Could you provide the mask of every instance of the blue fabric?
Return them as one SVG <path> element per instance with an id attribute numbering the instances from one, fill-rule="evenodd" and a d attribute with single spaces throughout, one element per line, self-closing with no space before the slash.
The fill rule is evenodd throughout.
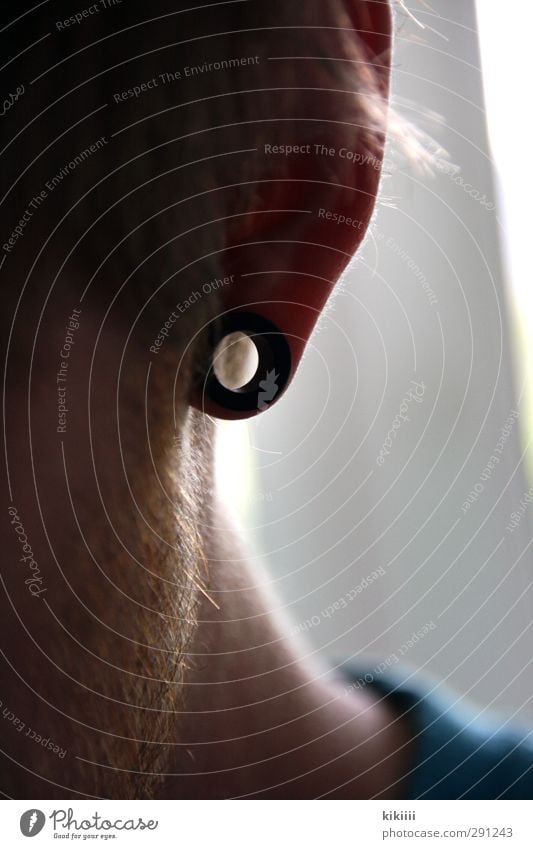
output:
<path id="1" fill-rule="evenodd" d="M 412 766 L 407 776 L 408 799 L 533 799 L 533 729 L 523 728 L 495 715 L 454 704 L 457 698 L 451 690 L 446 690 L 435 682 L 404 669 L 390 670 L 382 675 L 376 675 L 375 671 L 348 663 L 341 668 L 354 687 L 370 687 L 374 692 L 391 701 L 395 709 L 411 727 Z"/>

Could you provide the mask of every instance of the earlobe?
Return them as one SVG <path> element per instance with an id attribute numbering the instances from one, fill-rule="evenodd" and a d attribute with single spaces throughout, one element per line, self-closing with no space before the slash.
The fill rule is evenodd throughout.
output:
<path id="1" fill-rule="evenodd" d="M 279 123 L 275 145 L 259 147 L 254 161 L 257 171 L 255 202 L 245 215 L 234 217 L 227 230 L 227 248 L 224 258 L 225 272 L 235 274 L 235 283 L 224 292 L 218 316 L 206 330 L 211 360 L 200 369 L 192 399 L 193 405 L 217 418 L 243 418 L 258 414 L 280 399 L 294 374 L 315 325 L 339 277 L 364 237 L 375 203 L 380 178 L 384 144 L 390 56 L 391 18 L 388 2 L 346 2 L 349 13 L 339 47 L 338 65 L 327 63 L 327 76 L 321 63 L 298 62 L 295 67 L 302 72 L 302 90 L 313 90 L 313 100 L 306 105 L 306 115 Z M 217 378 L 212 359 L 221 338 L 236 330 L 247 334 L 257 346 L 259 365 L 253 378 L 237 390 L 224 387 Z M 344 56 L 346 32 L 352 32 L 355 58 L 347 61 Z"/>

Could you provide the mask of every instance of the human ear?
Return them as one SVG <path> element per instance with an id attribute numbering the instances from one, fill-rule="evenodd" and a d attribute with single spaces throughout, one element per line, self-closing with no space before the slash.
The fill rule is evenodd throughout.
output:
<path id="1" fill-rule="evenodd" d="M 392 21 L 389 3 L 375 2 L 349 2 L 337 54 L 312 61 L 304 55 L 293 58 L 302 86 L 302 106 L 281 120 L 274 136 L 269 125 L 270 140 L 257 147 L 255 194 L 245 212 L 234 216 L 228 224 L 224 268 L 234 282 L 223 290 L 216 316 L 203 331 L 207 336 L 208 361 L 200 366 L 192 400 L 193 405 L 218 418 L 237 419 L 261 413 L 279 399 L 291 381 L 318 318 L 339 277 L 363 239 L 375 205 L 383 157 L 389 84 Z M 237 347 L 243 334 L 257 346 L 258 367 L 242 386 L 224 385 L 217 364 L 217 347 L 229 336 Z M 330 83 L 335 63 L 342 67 L 342 83 L 333 89 Z M 355 48 L 351 55 L 345 44 L 351 39 Z"/>

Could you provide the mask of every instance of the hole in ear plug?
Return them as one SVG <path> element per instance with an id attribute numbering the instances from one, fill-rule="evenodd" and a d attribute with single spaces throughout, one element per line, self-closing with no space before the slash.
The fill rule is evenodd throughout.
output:
<path id="1" fill-rule="evenodd" d="M 238 391 L 252 381 L 256 374 L 259 366 L 259 354 L 256 346 L 252 338 L 244 332 L 236 331 L 225 336 L 217 345 L 213 357 L 213 370 L 218 380 L 227 390 Z"/>

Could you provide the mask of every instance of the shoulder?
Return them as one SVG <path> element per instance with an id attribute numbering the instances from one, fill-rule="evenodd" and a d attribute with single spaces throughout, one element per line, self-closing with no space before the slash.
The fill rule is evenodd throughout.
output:
<path id="1" fill-rule="evenodd" d="M 403 780 L 407 798 L 442 799 L 528 799 L 533 797 L 533 729 L 521 727 L 488 711 L 464 706 L 457 694 L 434 679 L 403 669 L 390 670 L 380 676 L 360 665 L 346 664 L 342 668 L 345 679 L 354 692 L 366 690 L 392 711 L 404 732 L 406 728 L 410 762 Z"/>

